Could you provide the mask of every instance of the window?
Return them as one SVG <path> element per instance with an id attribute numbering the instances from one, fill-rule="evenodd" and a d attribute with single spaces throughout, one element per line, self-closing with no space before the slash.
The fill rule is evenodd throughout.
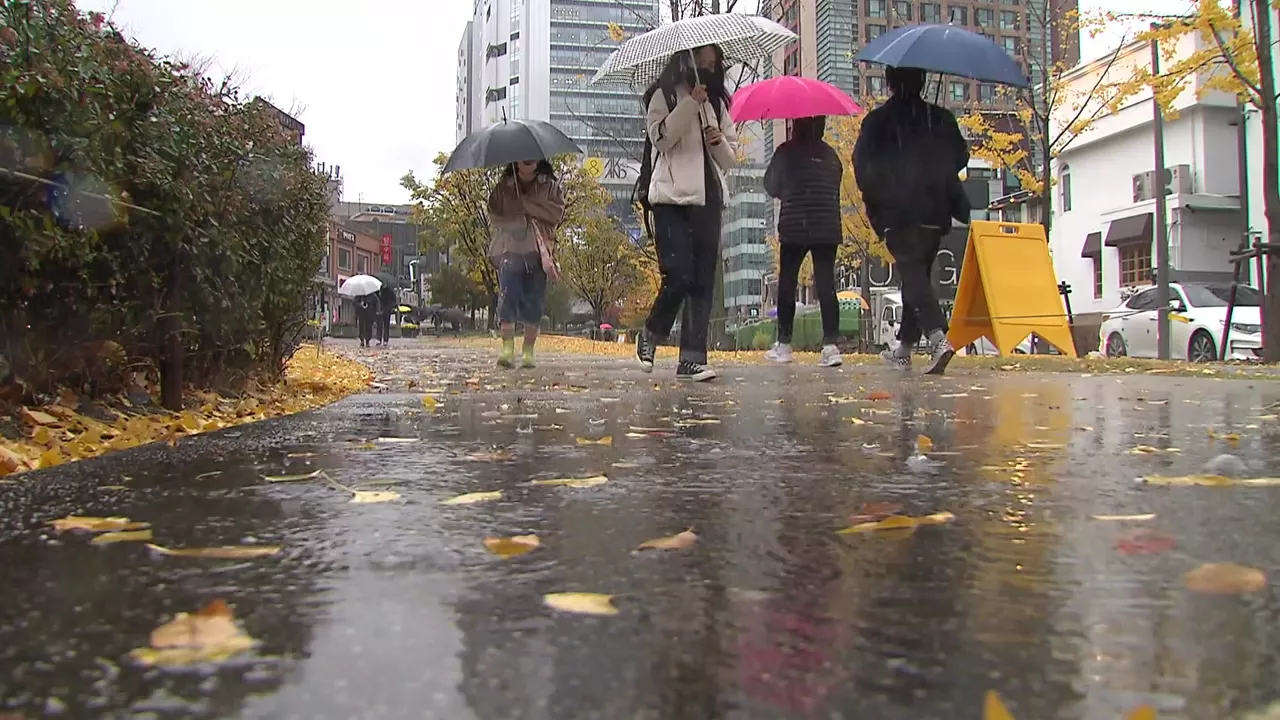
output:
<path id="1" fill-rule="evenodd" d="M 995 25 L 995 20 L 994 9 L 978 8 L 974 12 L 974 21 L 977 26 L 983 28 L 993 28 Z"/>
<path id="2" fill-rule="evenodd" d="M 866 26 L 867 40 L 870 41 L 875 39 L 886 32 L 888 26 L 881 24 L 869 24 Z"/>
<path id="3" fill-rule="evenodd" d="M 902 22 L 910 22 L 912 19 L 912 3 L 908 0 L 895 0 L 894 5 L 894 20 Z"/>
<path id="4" fill-rule="evenodd" d="M 936 24 L 941 22 L 941 5 L 934 3 L 923 3 L 920 7 L 920 20 L 925 23 L 934 23 Z"/>
<path id="5" fill-rule="evenodd" d="M 352 250 L 345 248 L 339 248 L 338 253 L 338 265 L 339 269 L 351 271 L 352 267 Z"/>
<path id="6" fill-rule="evenodd" d="M 985 103 L 989 103 L 995 101 L 995 86 L 993 85 L 984 83 L 978 85 L 979 100 Z"/>
<path id="7" fill-rule="evenodd" d="M 491 103 L 503 100 L 507 97 L 507 90 L 506 86 L 501 88 L 491 88 L 486 91 L 486 103 Z"/>
<path id="8" fill-rule="evenodd" d="M 1193 307 L 1226 307 L 1230 298 L 1230 285 L 1217 283 L 1211 284 L 1198 284 L 1188 283 L 1180 285 L 1182 290 L 1190 300 L 1189 305 Z M 1247 286 L 1238 286 L 1236 297 L 1236 307 L 1259 307 L 1261 298 L 1256 290 Z"/>
<path id="9" fill-rule="evenodd" d="M 876 18 L 885 18 L 887 15 L 887 0 L 866 0 L 866 13 L 867 17 Z"/>
<path id="10" fill-rule="evenodd" d="M 951 81 L 949 87 L 950 101 L 957 103 L 967 102 L 969 99 L 969 84 L 964 82 Z"/>
<path id="11" fill-rule="evenodd" d="M 357 257 L 357 273 L 362 274 L 368 274 L 368 267 L 369 257 L 361 255 Z"/>
<path id="12" fill-rule="evenodd" d="M 959 25 L 968 25 L 968 8 L 964 6 L 949 6 L 949 23 Z"/>
<path id="13" fill-rule="evenodd" d="M 1062 212 L 1070 212 L 1072 208 L 1071 195 L 1071 178 L 1069 165 L 1063 165 L 1059 172 L 1060 198 Z"/>
<path id="14" fill-rule="evenodd" d="M 873 97 L 883 97 L 885 93 L 885 82 L 883 76 L 871 76 L 867 78 L 869 94 Z"/>
<path id="15" fill-rule="evenodd" d="M 1152 253 L 1150 243 L 1142 242 L 1119 248 L 1120 270 L 1120 286 L 1125 287 L 1141 286 L 1149 282 L 1152 269 Z M 1128 307 L 1135 310 L 1154 309 L 1155 305 L 1155 290 L 1143 292 L 1131 300 Z M 1139 308 L 1139 302 L 1145 305 Z"/>
<path id="16" fill-rule="evenodd" d="M 1102 254 L 1100 252 L 1092 258 L 1093 266 L 1093 295 L 1095 299 L 1099 299 L 1103 297 L 1103 277 Z"/>
<path id="17" fill-rule="evenodd" d="M 859 97 L 861 94 L 861 77 L 854 77 L 850 79 L 849 85 L 850 95 L 855 98 Z"/>
<path id="18" fill-rule="evenodd" d="M 1017 11 L 1000 11 L 1000 29 L 1005 30 L 1019 30 L 1021 26 L 1020 15 Z"/>
<path id="19" fill-rule="evenodd" d="M 507 43 L 502 43 L 500 44 L 492 44 L 487 47 L 486 54 L 486 58 L 489 59 L 500 57 L 507 53 Z"/>
<path id="20" fill-rule="evenodd" d="M 1001 43 L 1006 52 L 1015 57 L 1019 57 L 1021 54 L 1021 45 L 1020 38 L 1012 36 L 1008 36 L 1001 39 Z"/>

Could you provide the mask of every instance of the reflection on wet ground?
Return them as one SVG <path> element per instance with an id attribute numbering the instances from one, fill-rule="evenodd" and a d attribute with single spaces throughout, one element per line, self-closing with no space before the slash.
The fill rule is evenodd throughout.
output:
<path id="1" fill-rule="evenodd" d="M 1110 719 L 1143 702 L 1155 705 L 1162 720 L 1234 718 L 1280 698 L 1280 607 L 1271 588 L 1243 595 L 1196 594 L 1183 586 L 1183 574 L 1206 562 L 1231 561 L 1273 574 L 1280 566 L 1275 486 L 1173 487 L 1138 484 L 1136 477 L 1197 474 L 1209 462 L 1255 478 L 1275 472 L 1280 385 L 1185 378 L 958 373 L 941 379 L 905 379 L 880 368 L 726 367 L 718 384 L 687 385 L 603 358 L 545 359 L 540 370 L 498 374 L 485 354 L 408 344 L 366 354 L 381 375 L 379 391 L 313 413 L 75 464 L 0 487 L 0 565 L 8 591 L 0 605 L 0 709 L 36 717 L 462 718 L 875 718 L 881 720 L 980 718 L 983 693 L 996 689 L 1018 718 Z M 178 672 L 135 667 L 124 657 L 169 616 L 224 598 L 261 647 L 228 663 Z M 126 516 L 152 523 L 159 545 L 193 547 L 258 542 L 284 545 L 280 555 L 249 561 L 158 557 L 137 542 L 93 547 L 84 537 L 51 533 L 46 522 L 70 514 Z M 559 613 L 542 604 L 545 592 L 612 593 L 619 615 L 604 617 Z M 886 511 L 917 517 L 943 511 L 956 515 L 951 524 L 837 536 L 836 531 Z M 318 470 L 349 488 L 398 491 L 394 503 L 349 504 L 350 494 L 320 480 L 270 484 L 261 477 Z M 538 534 L 538 549 L 505 561 L 485 550 L 483 537 Z M 634 554 L 638 543 L 690 528 L 699 536 L 689 549 Z M 608 482 L 585 488 L 533 485 L 531 480 L 603 475 Z M 458 494 L 498 490 L 502 498 L 477 504 L 440 505 Z"/>

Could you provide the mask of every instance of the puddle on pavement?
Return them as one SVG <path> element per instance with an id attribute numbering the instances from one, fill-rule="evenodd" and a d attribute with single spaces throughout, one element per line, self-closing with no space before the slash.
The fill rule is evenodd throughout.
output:
<path id="1" fill-rule="evenodd" d="M 414 395 L 386 396 L 381 406 L 354 399 L 324 412 L 334 423 L 308 421 L 306 436 L 263 452 L 239 454 L 229 441 L 181 465 L 141 467 L 105 462 L 102 483 L 123 488 L 69 494 L 50 506 L 66 514 L 122 515 L 152 523 L 157 543 L 179 548 L 266 542 L 285 547 L 277 557 L 230 561 L 158 557 L 136 542 L 93 548 L 85 538 L 38 530 L 0 544 L 0 566 L 16 597 L 0 605 L 0 709 L 36 716 L 272 717 L 641 718 L 782 717 L 979 718 L 983 693 L 996 689 L 1017 718 L 1118 718 L 1141 702 L 1157 706 L 1161 720 L 1235 718 L 1280 696 L 1277 606 L 1273 589 L 1240 595 L 1202 595 L 1183 588 L 1182 575 L 1203 563 L 1229 561 L 1275 573 L 1280 567 L 1274 488 L 1143 486 L 1139 475 L 1190 475 L 1219 453 L 1233 454 L 1256 475 L 1275 467 L 1277 434 L 1265 406 L 1280 397 L 1273 386 L 1099 378 L 958 377 L 917 387 L 862 370 L 831 380 L 787 384 L 770 371 L 754 369 L 717 386 L 621 385 L 630 375 L 583 375 L 584 392 L 537 389 L 450 396 L 432 413 Z M 215 597 L 225 599 L 260 647 L 230 665 L 176 673 L 134 668 L 124 657 L 174 612 L 195 610 Z M 884 510 L 917 517 L 948 510 L 955 521 L 916 529 L 837 535 L 836 531 Z M 543 606 L 545 592 L 611 593 L 618 616 L 562 614 Z M 538 549 L 504 561 L 484 549 L 484 536 L 538 535 Z M 699 537 L 689 549 L 634 553 L 637 544 L 691 528 Z M 584 488 L 533 485 L 530 480 L 602 475 L 609 481 Z M 395 491 L 396 501 L 360 505 L 346 488 Z M 452 506 L 439 503 L 455 495 L 497 490 L 500 500 Z M 262 478 L 317 471 L 328 478 L 269 483 Z M 932 443 L 930 464 L 915 459 L 922 434 Z M 540 385 L 567 380 L 547 372 Z"/>

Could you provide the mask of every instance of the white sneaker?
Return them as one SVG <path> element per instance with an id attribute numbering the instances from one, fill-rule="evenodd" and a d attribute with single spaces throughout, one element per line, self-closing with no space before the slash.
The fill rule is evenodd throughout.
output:
<path id="1" fill-rule="evenodd" d="M 819 361 L 819 366 L 829 368 L 840 367 L 843 361 L 839 349 L 834 345 L 824 345 L 821 350 L 821 355 Z"/>
<path id="2" fill-rule="evenodd" d="M 930 343 L 930 364 L 924 373 L 934 375 L 943 375 L 947 366 L 956 353 L 950 344 L 945 334 L 937 333 Z"/>
<path id="3" fill-rule="evenodd" d="M 765 353 L 765 358 L 771 362 L 783 364 L 787 364 L 793 362 L 793 352 L 792 348 L 789 344 L 775 343 L 773 347 Z"/>

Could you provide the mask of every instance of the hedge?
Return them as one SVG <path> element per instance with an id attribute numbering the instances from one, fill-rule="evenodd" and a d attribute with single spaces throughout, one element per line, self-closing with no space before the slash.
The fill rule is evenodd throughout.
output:
<path id="1" fill-rule="evenodd" d="M 98 13 L 80 14 L 69 0 L 9 0 L 0 6 L 0 381 L 31 396 L 63 385 L 97 394 L 131 380 L 166 373 L 165 404 L 181 398 L 182 382 L 212 388 L 264 372 L 278 373 L 308 317 L 315 274 L 325 252 L 326 180 L 314 170 L 310 153 L 282 130 L 265 105 L 243 101 L 235 87 L 216 83 L 180 63 L 164 60 L 127 40 Z"/>

